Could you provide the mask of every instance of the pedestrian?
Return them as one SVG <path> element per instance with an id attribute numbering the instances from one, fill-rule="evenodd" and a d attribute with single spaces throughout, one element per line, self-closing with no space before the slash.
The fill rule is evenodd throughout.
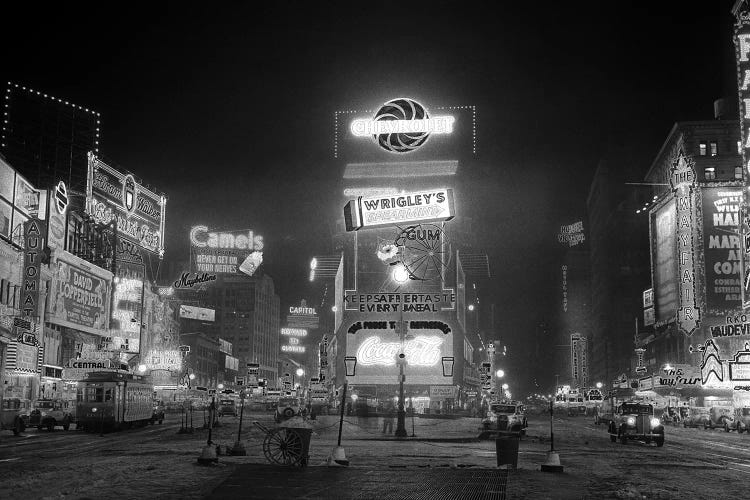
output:
<path id="1" fill-rule="evenodd" d="M 393 406 L 394 405 L 389 405 L 385 413 L 383 424 L 383 434 L 393 434 L 393 421 L 395 416 L 395 412 Z"/>

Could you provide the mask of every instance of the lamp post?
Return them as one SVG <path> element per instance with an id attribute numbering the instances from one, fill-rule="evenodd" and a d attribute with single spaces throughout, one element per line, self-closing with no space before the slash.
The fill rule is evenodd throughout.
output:
<path id="1" fill-rule="evenodd" d="M 400 310 L 399 335 L 400 339 L 401 351 L 398 355 L 397 362 L 399 366 L 399 392 L 397 414 L 397 426 L 394 435 L 398 438 L 404 438 L 408 436 L 405 426 L 405 418 L 404 383 L 405 376 L 404 373 L 405 356 L 404 352 L 405 324 L 403 317 L 403 306 Z"/>

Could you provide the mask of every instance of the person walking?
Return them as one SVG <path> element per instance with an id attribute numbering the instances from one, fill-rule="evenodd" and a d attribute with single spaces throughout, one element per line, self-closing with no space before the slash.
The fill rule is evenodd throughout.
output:
<path id="1" fill-rule="evenodd" d="M 395 417 L 395 412 L 394 408 L 391 403 L 387 408 L 385 414 L 383 422 L 383 434 L 393 434 L 393 421 Z"/>

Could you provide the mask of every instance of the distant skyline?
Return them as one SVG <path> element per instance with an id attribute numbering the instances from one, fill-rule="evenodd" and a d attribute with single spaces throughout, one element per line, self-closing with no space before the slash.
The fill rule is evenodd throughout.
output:
<path id="1" fill-rule="evenodd" d="M 278 2 L 271 4 L 129 3 L 112 16 L 108 6 L 18 6 L 6 23 L 6 53 L 0 62 L 0 76 L 101 112 L 101 155 L 167 194 L 166 259 L 187 258 L 189 228 L 199 222 L 215 228 L 252 229 L 266 240 L 263 270 L 273 278 L 283 307 L 307 297 L 309 257 L 329 252 L 333 193 L 341 177 L 342 165 L 332 157 L 333 113 L 340 109 L 373 107 L 389 97 L 413 96 L 434 102 L 477 105 L 478 153 L 464 173 L 474 212 L 484 214 L 479 226 L 493 273 L 500 334 L 518 336 L 551 315 L 546 308 L 555 296 L 556 263 L 564 249 L 556 241 L 557 228 L 585 216 L 585 202 L 596 165 L 609 151 L 628 150 L 635 170 L 645 173 L 675 121 L 713 119 L 713 100 L 723 97 L 737 101 L 730 0 L 694 4 L 674 1 L 637 4 L 586 2 L 495 6 L 469 2 L 386 2 L 377 4 Z"/>

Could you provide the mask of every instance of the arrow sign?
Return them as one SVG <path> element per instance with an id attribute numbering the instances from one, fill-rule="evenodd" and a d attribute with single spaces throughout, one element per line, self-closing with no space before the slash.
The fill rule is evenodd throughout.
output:
<path id="1" fill-rule="evenodd" d="M 678 311 L 678 325 L 685 335 L 691 336 L 697 328 L 700 322 L 700 310 L 696 307 L 681 307 Z"/>

